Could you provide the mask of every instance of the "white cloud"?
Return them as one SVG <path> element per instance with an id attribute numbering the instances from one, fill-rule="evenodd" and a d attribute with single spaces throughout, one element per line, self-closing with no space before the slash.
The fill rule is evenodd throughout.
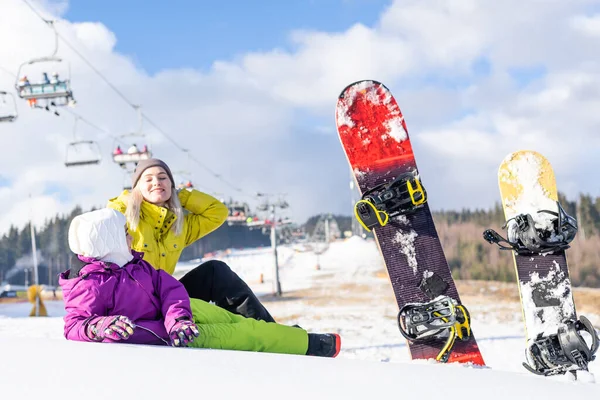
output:
<path id="1" fill-rule="evenodd" d="M 78 42 L 85 43 L 88 51 L 92 52 L 110 53 L 116 44 L 116 36 L 102 24 L 98 22 L 92 23 L 90 22 L 78 23 L 74 28 L 75 36 Z"/>
<path id="2" fill-rule="evenodd" d="M 295 215 L 301 221 L 320 210 L 351 214 L 348 186 L 348 167 L 334 130 L 334 105 L 339 92 L 352 81 L 368 78 L 383 81 L 395 94 L 407 120 L 422 176 L 433 208 L 489 207 L 497 199 L 496 170 L 506 153 L 527 147 L 542 152 L 553 162 L 560 188 L 572 197 L 580 190 L 599 196 L 600 191 L 594 180 L 598 169 L 600 81 L 594 32 L 598 17 L 586 15 L 586 9 L 599 1 L 583 0 L 556 2 L 507 0 L 503 2 L 412 0 L 393 2 L 373 27 L 358 23 L 341 32 L 289 31 L 293 50 L 275 49 L 238 55 L 233 61 L 215 60 L 210 69 L 169 69 L 150 76 L 128 56 L 115 52 L 117 37 L 98 21 L 74 23 L 60 19 L 67 3 L 34 3 L 41 11 L 58 16 L 57 29 L 132 102 L 143 105 L 143 111 L 182 147 L 233 184 L 249 192 L 287 193 Z M 74 110 L 109 133 L 103 133 L 79 123 L 79 136 L 99 140 L 105 159 L 99 167 L 68 169 L 62 166 L 65 148 L 72 137 L 73 118 L 65 114 L 59 118 L 19 103 L 20 119 L 12 124 L 0 124 L 0 145 L 6 151 L 0 162 L 0 175 L 11 180 L 10 187 L 0 188 L 0 199 L 5 205 L 0 221 L 0 232 L 13 223 L 23 227 L 31 208 L 38 223 L 58 212 L 69 212 L 77 203 L 86 208 L 103 204 L 118 193 L 126 176 L 109 158 L 115 142 L 111 137 L 137 129 L 136 113 L 63 43 L 58 53 L 71 63 L 73 88 L 79 106 Z M 0 49 L 0 66 L 14 70 L 23 61 L 52 51 L 51 31 L 20 1 L 10 0 L 0 16 L 0 37 L 11 37 Z M 169 162 L 174 170 L 192 168 L 195 182 L 207 190 L 235 197 L 237 193 L 195 164 L 146 122 L 147 139 L 158 156 Z M 515 81 L 513 69 L 539 67 L 541 72 L 530 81 Z M 0 71 L 0 89 L 13 87 L 14 79 Z M 484 60 L 488 70 L 476 71 L 473 65 Z M 55 187 L 67 188 L 68 193 L 56 194 Z"/>
<path id="3" fill-rule="evenodd" d="M 570 19 L 570 24 L 573 29 L 580 32 L 593 37 L 600 37 L 600 13 L 592 16 L 580 15 L 575 16 Z"/>

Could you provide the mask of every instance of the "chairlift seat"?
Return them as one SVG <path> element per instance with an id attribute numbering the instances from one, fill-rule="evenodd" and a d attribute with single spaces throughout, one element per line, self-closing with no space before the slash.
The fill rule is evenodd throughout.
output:
<path id="1" fill-rule="evenodd" d="M 67 147 L 66 153 L 65 166 L 68 167 L 83 166 L 90 165 L 99 164 L 101 160 L 101 155 L 99 146 L 97 142 L 89 140 L 83 140 L 70 143 Z M 91 154 L 87 154 L 86 157 L 80 159 L 73 157 L 73 151 L 77 152 L 77 149 L 83 146 L 89 147 L 91 150 Z"/>
<path id="2" fill-rule="evenodd" d="M 17 117 L 16 115 L 0 115 L 0 122 L 13 122 Z"/>
<path id="3" fill-rule="evenodd" d="M 230 220 L 228 217 L 227 222 L 228 226 L 246 226 L 247 224 L 245 220 Z"/>
<path id="4" fill-rule="evenodd" d="M 67 98 L 73 97 L 72 92 L 69 87 L 68 81 L 64 82 L 61 82 L 57 84 L 32 84 L 20 87 L 19 94 L 20 97 L 27 100 L 32 99 L 44 99 Z"/>
<path id="5" fill-rule="evenodd" d="M 96 160 L 92 160 L 72 161 L 66 161 L 65 164 L 66 167 L 79 166 L 91 165 L 100 163 L 100 160 L 98 159 L 94 159 Z"/>
<path id="6" fill-rule="evenodd" d="M 152 153 L 149 151 L 145 152 L 141 152 L 128 154 L 129 153 L 117 154 L 113 154 L 113 159 L 115 163 L 123 164 L 126 163 L 131 163 L 135 162 L 136 163 L 142 160 L 146 160 L 151 158 Z"/>
<path id="7" fill-rule="evenodd" d="M 8 93 L 4 91 L 0 91 L 0 122 L 12 122 L 16 119 L 18 115 L 17 111 L 15 98 L 12 93 Z"/>
<path id="8" fill-rule="evenodd" d="M 254 220 L 252 221 L 246 222 L 247 226 L 252 227 L 259 226 L 263 226 L 265 225 L 265 221 L 263 220 Z"/>

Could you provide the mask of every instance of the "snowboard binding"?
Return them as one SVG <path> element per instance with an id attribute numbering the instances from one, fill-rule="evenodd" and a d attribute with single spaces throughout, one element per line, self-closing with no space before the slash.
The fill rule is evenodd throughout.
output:
<path id="1" fill-rule="evenodd" d="M 427 303 L 413 303 L 407 304 L 399 311 L 398 318 L 398 324 L 401 334 L 408 340 L 412 342 L 425 341 L 436 339 L 446 339 L 446 343 L 436 357 L 436 361 L 447 362 L 455 342 L 457 338 L 464 341 L 469 340 L 471 336 L 470 319 L 470 315 L 464 306 L 460 305 L 450 297 L 444 296 L 440 296 L 435 299 Z"/>
<path id="2" fill-rule="evenodd" d="M 536 228 L 534 218 L 529 214 L 520 214 L 508 220 L 502 227 L 502 229 L 507 229 L 507 238 L 503 237 L 495 231 L 491 229 L 484 230 L 483 238 L 491 244 L 496 244 L 503 250 L 512 250 L 521 255 L 545 254 L 570 248 L 569 244 L 574 238 L 578 229 L 576 220 L 567 214 L 558 201 L 558 213 L 553 211 L 545 210 L 538 211 L 538 213 L 545 213 L 555 216 L 552 222 L 553 228 L 549 230 Z"/>
<path id="3" fill-rule="evenodd" d="M 574 373 L 578 370 L 588 370 L 588 364 L 595 359 L 595 354 L 599 346 L 599 339 L 593 326 L 586 317 L 580 315 L 580 320 L 574 321 L 570 320 L 560 326 L 557 333 L 546 336 L 540 336 L 529 343 L 526 352 L 527 363 L 522 364 L 529 371 L 535 374 L 546 376 L 564 374 L 569 371 Z M 593 339 L 590 347 L 581 334 L 585 330 Z"/>
<path id="4" fill-rule="evenodd" d="M 415 172 L 408 172 L 400 175 L 390 182 L 381 184 L 367 191 L 363 194 L 362 199 L 357 202 L 354 209 L 356 218 L 367 231 L 371 231 L 373 228 L 386 225 L 390 218 L 398 215 L 411 213 L 423 206 L 426 201 L 426 193 L 422 186 L 419 178 Z"/>

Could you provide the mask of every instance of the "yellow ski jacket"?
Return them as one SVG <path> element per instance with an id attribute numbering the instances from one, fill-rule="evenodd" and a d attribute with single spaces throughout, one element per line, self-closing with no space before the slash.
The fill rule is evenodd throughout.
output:
<path id="1" fill-rule="evenodd" d="M 185 217 L 181 235 L 177 236 L 170 228 L 175 221 L 176 217 L 169 209 L 143 201 L 141 205 L 139 225 L 136 232 L 128 231 L 133 238 L 132 249 L 144 253 L 144 260 L 148 262 L 156 269 L 161 269 L 172 275 L 183 249 L 202 237 L 217 229 L 224 223 L 229 213 L 227 207 L 217 199 L 209 195 L 196 190 L 181 190 L 178 194 L 182 207 L 189 211 Z M 110 199 L 107 206 L 125 214 L 128 193 L 126 189 L 117 197 Z"/>

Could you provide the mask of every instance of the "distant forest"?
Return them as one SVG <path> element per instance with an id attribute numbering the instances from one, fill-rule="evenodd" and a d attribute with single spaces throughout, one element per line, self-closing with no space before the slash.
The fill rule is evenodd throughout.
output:
<path id="1" fill-rule="evenodd" d="M 504 223 L 504 214 L 501 206 L 497 204 L 492 210 L 484 210 L 453 212 L 455 211 L 435 212 L 434 219 L 446 256 L 455 278 L 464 279 L 510 281 L 516 280 L 511 251 L 498 251 L 497 246 L 489 244 L 482 239 L 482 233 L 485 228 L 491 228 L 504 234 L 500 229 Z M 575 201 L 568 201 L 563 195 L 559 195 L 559 201 L 567 213 L 577 219 L 579 227 L 577 236 L 571 243 L 571 248 L 566 251 L 572 283 L 576 286 L 600 288 L 600 197 L 596 198 L 583 194 Z"/>
<path id="2" fill-rule="evenodd" d="M 482 239 L 483 229 L 491 228 L 500 232 L 504 219 L 502 208 L 497 203 L 491 210 L 442 211 L 434 213 L 434 219 L 449 264 L 456 279 L 514 281 L 514 269 L 511 252 L 499 250 Z M 579 231 L 568 252 L 570 273 L 573 284 L 577 286 L 600 287 L 600 199 L 581 194 L 576 201 L 569 201 L 561 195 L 560 202 L 568 213 L 578 219 Z M 56 285 L 58 273 L 68 268 L 71 255 L 68 247 L 67 236 L 68 227 L 73 217 L 83 212 L 78 206 L 68 215 L 55 217 L 36 233 L 36 241 L 39 257 L 39 283 Z M 17 284 L 32 283 L 30 268 L 32 264 L 30 226 L 19 230 L 13 226 L 0 240 L 0 283 L 5 281 Z M 269 236 L 263 233 L 261 229 L 252 229 L 224 224 L 221 228 L 185 249 L 181 260 L 200 258 L 206 253 L 229 248 L 270 246 Z M 350 216 L 332 215 L 342 232 L 351 230 L 352 220 Z M 309 237 L 321 216 L 310 217 L 301 227 Z"/>
<path id="3" fill-rule="evenodd" d="M 68 244 L 68 230 L 71 220 L 76 216 L 84 212 L 80 207 L 76 207 L 69 215 L 56 217 L 50 221 L 40 230 L 36 230 L 36 244 L 38 259 L 39 283 L 44 284 L 57 285 L 59 273 L 69 268 L 69 262 L 72 256 Z M 31 268 L 33 264 L 32 252 L 31 229 L 28 225 L 20 230 L 12 226 L 0 240 L 0 283 L 6 282 L 20 285 L 33 283 Z M 206 253 L 229 248 L 270 246 L 270 238 L 259 229 L 249 229 L 245 227 L 223 224 L 219 229 L 184 249 L 180 260 L 189 260 L 200 258 Z"/>

